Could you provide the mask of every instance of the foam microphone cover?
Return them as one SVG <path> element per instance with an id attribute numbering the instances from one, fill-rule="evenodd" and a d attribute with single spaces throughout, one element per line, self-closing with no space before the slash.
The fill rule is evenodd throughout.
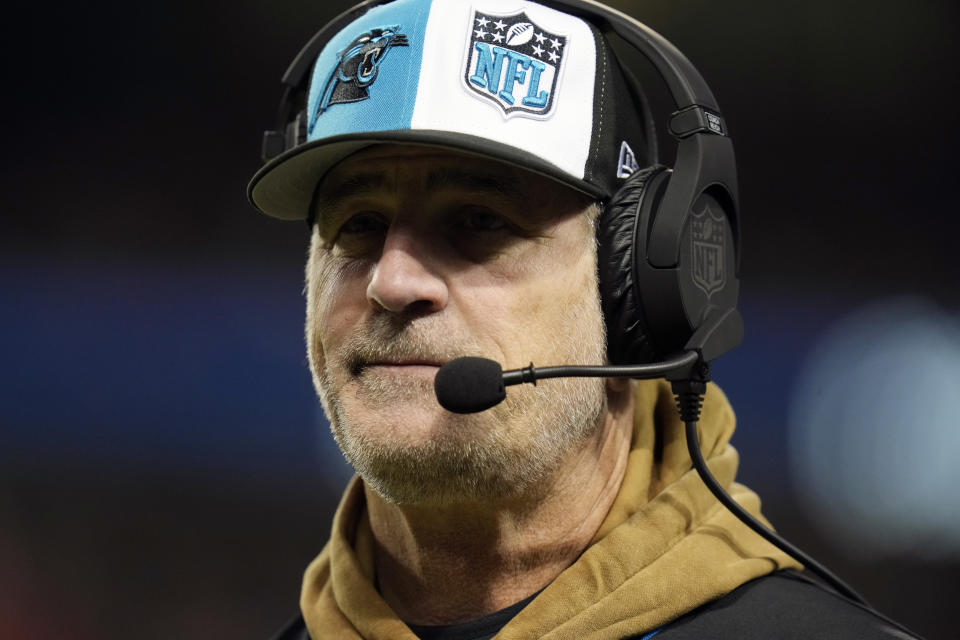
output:
<path id="1" fill-rule="evenodd" d="M 480 412 L 495 406 L 505 399 L 506 395 L 503 379 L 502 367 L 495 361 L 477 357 L 462 357 L 452 360 L 439 368 L 434 381 L 435 394 L 440 405 L 450 412 L 464 414 Z"/>

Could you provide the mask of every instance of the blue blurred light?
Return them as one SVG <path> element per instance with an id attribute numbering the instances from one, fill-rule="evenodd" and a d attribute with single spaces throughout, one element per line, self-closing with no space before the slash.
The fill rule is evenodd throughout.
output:
<path id="1" fill-rule="evenodd" d="M 795 483 L 806 505 L 823 524 L 823 528 L 854 553 L 862 555 L 891 554 L 960 555 L 960 503 L 955 494 L 960 482 L 960 431 L 957 427 L 957 403 L 960 398 L 960 321 L 927 302 L 911 298 L 874 303 L 846 317 L 826 332 L 809 354 L 795 384 L 790 405 L 790 460 Z"/>
<path id="2" fill-rule="evenodd" d="M 0 335 L 5 336 L 0 382 L 0 461 L 33 468 L 49 468 L 55 461 L 153 470 L 221 473 L 240 471 L 257 474 L 317 474 L 342 478 L 342 457 L 332 441 L 310 381 L 303 340 L 302 272 L 234 264 L 180 266 L 168 263 L 54 263 L 37 260 L 33 262 L 7 262 L 0 271 Z"/>

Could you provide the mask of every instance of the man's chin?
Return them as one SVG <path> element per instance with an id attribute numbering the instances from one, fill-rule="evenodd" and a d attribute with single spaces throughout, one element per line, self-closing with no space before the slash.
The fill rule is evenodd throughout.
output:
<path id="1" fill-rule="evenodd" d="M 367 485 L 386 501 L 396 504 L 435 507 L 484 501 L 496 501 L 525 491 L 527 482 L 509 471 L 520 467 L 518 459 L 504 466 L 506 460 L 497 451 L 459 444 L 450 440 L 441 441 L 435 438 L 411 438 L 400 444 L 393 440 L 378 442 L 367 441 L 361 446 L 346 446 L 347 457 Z"/>
<path id="2" fill-rule="evenodd" d="M 355 403 L 339 403 L 331 417 L 331 429 L 346 458 L 371 489 L 390 503 L 436 506 L 487 499 L 497 499 L 524 489 L 529 472 L 537 464 L 524 459 L 529 453 L 519 452 L 494 434 L 496 420 L 490 415 L 463 416 L 446 412 L 431 399 L 420 396 L 371 407 Z M 525 469 L 523 474 L 514 473 L 519 469 Z"/>

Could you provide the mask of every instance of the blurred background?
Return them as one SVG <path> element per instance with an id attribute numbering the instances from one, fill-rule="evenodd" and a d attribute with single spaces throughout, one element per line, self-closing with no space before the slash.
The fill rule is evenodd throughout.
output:
<path id="1" fill-rule="evenodd" d="M 5 8 L 3 46 L 5 132 L 0 213 L 0 635 L 4 638 L 265 638 L 296 612 L 301 571 L 322 546 L 348 471 L 332 442 L 308 378 L 302 338 L 304 227 L 258 216 L 245 200 L 246 181 L 258 167 L 261 131 L 273 126 L 283 70 L 305 41 L 347 2 L 144 2 L 132 3 L 19 3 Z M 946 0 L 915 3 L 812 0 L 804 2 L 612 1 L 663 34 L 689 56 L 712 84 L 737 146 L 744 223 L 742 296 L 747 335 L 743 346 L 716 363 L 716 378 L 738 409 L 741 480 L 758 490 L 777 528 L 854 584 L 879 608 L 931 639 L 957 637 L 952 610 L 960 594 L 960 438 L 954 406 L 960 394 L 960 311 L 957 207 L 953 195 L 957 162 L 958 4 Z"/>

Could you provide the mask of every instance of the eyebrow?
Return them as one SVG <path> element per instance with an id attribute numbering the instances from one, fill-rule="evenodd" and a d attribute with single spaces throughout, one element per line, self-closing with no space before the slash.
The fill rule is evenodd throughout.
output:
<path id="1" fill-rule="evenodd" d="M 520 201 L 524 199 L 524 193 L 514 176 L 486 172 L 479 170 L 467 170 L 454 167 L 442 167 L 428 173 L 425 187 L 427 191 L 440 191 L 446 189 L 459 189 L 473 193 L 485 193 L 495 195 L 509 200 Z M 314 207 L 316 212 L 329 211 L 347 199 L 371 194 L 391 188 L 385 172 L 368 172 L 351 174 L 327 187 L 318 190 Z"/>

